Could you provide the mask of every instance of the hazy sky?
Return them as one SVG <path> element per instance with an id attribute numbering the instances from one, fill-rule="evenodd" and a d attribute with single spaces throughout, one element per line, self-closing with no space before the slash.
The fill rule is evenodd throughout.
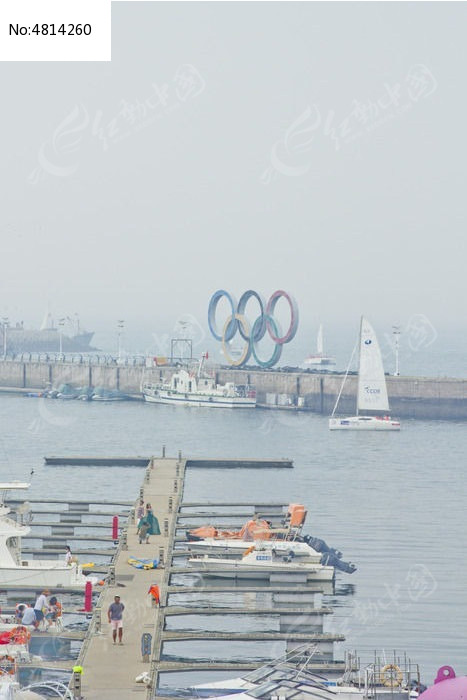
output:
<path id="1" fill-rule="evenodd" d="M 435 324 L 466 328 L 467 277 L 465 273 L 466 4 L 462 3 L 122 3 L 113 4 L 112 63 L 2 63 L 0 69 L 3 88 L 1 183 L 2 192 L 1 235 L 3 255 L 0 314 L 38 324 L 48 301 L 57 316 L 79 312 L 87 327 L 112 329 L 120 317 L 137 332 L 169 328 L 180 314 L 194 314 L 203 324 L 210 295 L 219 286 L 239 295 L 250 286 L 267 294 L 280 287 L 296 295 L 303 324 L 355 325 L 363 312 L 381 327 L 404 321 L 413 313 L 423 313 Z"/>

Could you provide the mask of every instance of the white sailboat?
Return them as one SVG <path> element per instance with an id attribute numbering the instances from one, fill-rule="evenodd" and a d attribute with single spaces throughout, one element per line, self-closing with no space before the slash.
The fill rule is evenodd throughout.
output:
<path id="1" fill-rule="evenodd" d="M 380 348 L 374 330 L 368 321 L 362 316 L 360 325 L 359 350 L 359 362 L 357 400 L 357 411 L 355 416 L 343 418 L 334 417 L 348 372 L 346 374 L 329 422 L 329 429 L 334 430 L 363 430 L 396 431 L 400 430 L 400 422 L 391 418 L 389 414 L 389 404 L 384 370 Z"/>
<path id="2" fill-rule="evenodd" d="M 321 323 L 318 330 L 317 339 L 317 350 L 316 354 L 311 354 L 305 359 L 304 363 L 308 365 L 322 366 L 326 366 L 335 365 L 336 363 L 334 357 L 328 356 L 324 353 L 323 328 Z"/>

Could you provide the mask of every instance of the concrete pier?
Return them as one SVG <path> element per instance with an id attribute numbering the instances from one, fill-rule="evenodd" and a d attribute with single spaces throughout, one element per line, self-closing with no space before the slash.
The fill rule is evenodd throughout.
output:
<path id="1" fill-rule="evenodd" d="M 117 389 L 139 398 L 141 381 L 156 382 L 162 379 L 167 380 L 176 369 L 172 367 L 153 367 L 145 368 L 141 366 L 89 365 L 67 361 L 59 362 L 9 360 L 0 362 L 0 391 L 23 393 L 41 391 L 47 386 L 69 383 L 75 386 L 99 385 L 111 389 Z M 259 405 L 273 409 L 307 410 L 326 415 L 330 414 L 342 383 L 342 374 L 295 371 L 263 371 L 254 368 L 238 370 L 218 368 L 216 372 L 217 382 L 233 381 L 238 384 L 249 384 L 256 387 Z M 396 377 L 387 375 L 388 391 L 392 414 L 404 418 L 448 419 L 467 420 L 467 379 L 436 377 Z M 341 396 L 340 411 L 348 415 L 355 411 L 357 376 L 349 376 Z"/>

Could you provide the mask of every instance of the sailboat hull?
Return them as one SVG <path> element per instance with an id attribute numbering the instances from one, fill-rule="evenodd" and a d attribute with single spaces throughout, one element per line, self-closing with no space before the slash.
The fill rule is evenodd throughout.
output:
<path id="1" fill-rule="evenodd" d="M 339 418 L 329 418 L 329 430 L 354 430 L 377 431 L 400 431 L 400 422 L 389 417 L 353 416 L 355 417 Z"/>

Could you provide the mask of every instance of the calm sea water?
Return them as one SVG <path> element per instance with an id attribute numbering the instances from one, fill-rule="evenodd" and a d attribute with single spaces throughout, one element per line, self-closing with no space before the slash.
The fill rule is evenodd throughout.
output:
<path id="1" fill-rule="evenodd" d="M 430 681 L 439 665 L 452 664 L 458 673 L 466 673 L 465 640 L 467 557 L 465 454 L 467 450 L 467 427 L 462 423 L 405 421 L 400 434 L 329 433 L 326 419 L 315 415 L 259 410 L 243 412 L 148 405 L 137 403 L 99 404 L 1 396 L 0 401 L 1 479 L 28 479 L 33 468 L 30 497 L 45 496 L 120 498 L 136 497 L 142 477 L 142 469 L 46 467 L 42 457 L 53 454 L 124 455 L 159 454 L 163 443 L 172 456 L 179 450 L 192 457 L 292 457 L 294 470 L 189 470 L 185 491 L 186 500 L 286 500 L 304 502 L 309 508 L 307 530 L 343 551 L 344 558 L 357 564 L 359 570 L 351 576 L 339 575 L 336 594 L 323 600 L 336 608 L 326 630 L 345 633 L 345 647 L 364 651 L 402 649 L 421 665 L 424 679 Z M 278 650 L 237 646 L 229 645 L 229 656 L 262 656 Z M 192 643 L 183 647 L 183 654 L 209 656 L 209 647 Z M 263 623 L 256 618 L 246 623 L 258 630 Z"/>

